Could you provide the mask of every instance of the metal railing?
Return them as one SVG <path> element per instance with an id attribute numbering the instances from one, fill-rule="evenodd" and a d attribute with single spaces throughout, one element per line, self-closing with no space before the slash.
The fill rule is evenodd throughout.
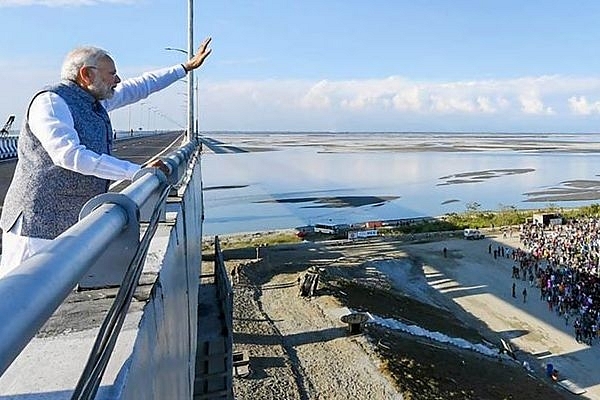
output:
<path id="1" fill-rule="evenodd" d="M 219 236 L 215 236 L 214 270 L 215 278 L 215 287 L 216 285 L 218 303 L 225 321 L 225 324 L 227 328 L 228 335 L 232 335 L 233 329 L 233 318 L 232 314 L 233 306 L 233 292 L 232 285 L 228 277 L 224 259 L 220 244 Z"/>
<path id="2" fill-rule="evenodd" d="M 169 165 L 171 172 L 166 176 L 156 169 L 142 169 L 127 188 L 119 193 L 109 193 L 95 197 L 84 206 L 79 222 L 55 239 L 40 252 L 25 261 L 10 273 L 0 280 L 0 339 L 0 374 L 1 376 L 38 331 L 68 296 L 89 270 L 115 241 L 126 231 L 134 232 L 128 236 L 136 241 L 133 251 L 139 243 L 139 222 L 145 218 L 144 208 L 154 209 L 162 191 L 168 185 L 175 185 L 183 178 L 187 170 L 187 163 L 198 149 L 197 142 L 190 142 L 162 159 Z M 129 265 L 132 257 L 121 257 L 120 263 L 124 265 L 123 270 Z"/>
<path id="3" fill-rule="evenodd" d="M 0 160 L 15 158 L 17 157 L 17 147 L 18 137 L 14 136 L 0 135 Z"/>

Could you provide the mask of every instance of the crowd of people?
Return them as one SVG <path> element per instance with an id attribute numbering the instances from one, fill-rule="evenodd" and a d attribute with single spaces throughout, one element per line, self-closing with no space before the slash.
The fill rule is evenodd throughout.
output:
<path id="1" fill-rule="evenodd" d="M 599 272 L 600 250 L 600 219 L 570 220 L 561 225 L 544 226 L 536 223 L 528 223 L 521 226 L 520 240 L 526 250 L 517 249 L 511 252 L 515 264 L 513 268 L 513 278 L 529 281 L 531 287 L 536 286 L 540 292 L 540 300 L 547 302 L 549 311 L 564 319 L 566 325 L 572 324 L 577 341 L 591 345 L 595 339 L 600 337 L 600 281 Z"/>

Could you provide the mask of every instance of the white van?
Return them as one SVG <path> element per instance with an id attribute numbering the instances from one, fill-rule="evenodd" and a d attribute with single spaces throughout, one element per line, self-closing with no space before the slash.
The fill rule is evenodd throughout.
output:
<path id="1" fill-rule="evenodd" d="M 468 240 L 472 240 L 483 239 L 484 235 L 477 229 L 473 229 L 467 228 L 468 229 L 464 229 L 464 238 Z"/>

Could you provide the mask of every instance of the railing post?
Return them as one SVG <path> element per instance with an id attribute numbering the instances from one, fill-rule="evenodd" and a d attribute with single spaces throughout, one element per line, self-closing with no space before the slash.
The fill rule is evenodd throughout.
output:
<path id="1" fill-rule="evenodd" d="M 117 238 L 113 240 L 100 256 L 95 261 L 92 266 L 86 273 L 79 283 L 78 289 L 89 289 L 120 286 L 126 271 L 135 254 L 139 241 L 140 234 L 139 215 L 139 210 L 137 205 L 130 199 L 122 194 L 116 193 L 107 193 L 95 197 L 85 204 L 80 213 L 80 220 L 89 214 L 101 205 L 106 203 L 110 203 L 119 205 L 126 211 L 128 218 L 127 226 L 122 230 Z"/>
<path id="2" fill-rule="evenodd" d="M 139 214 L 139 221 L 144 222 L 148 222 L 153 212 L 155 207 L 157 207 L 157 203 L 160 193 L 158 190 L 154 189 L 143 196 L 147 199 L 140 205 Z M 157 186 L 161 187 L 167 184 L 168 179 L 163 172 L 155 168 L 143 168 L 136 173 L 133 178 L 133 182 L 143 179 L 152 179 L 156 178 L 159 182 Z M 165 209 L 163 205 L 159 205 L 162 211 L 161 212 L 160 221 L 165 221 Z M 174 166 L 169 166 L 174 171 Z"/>

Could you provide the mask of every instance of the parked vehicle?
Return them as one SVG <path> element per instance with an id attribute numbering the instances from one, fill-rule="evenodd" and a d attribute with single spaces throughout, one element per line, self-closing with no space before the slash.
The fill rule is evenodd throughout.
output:
<path id="1" fill-rule="evenodd" d="M 474 229 L 468 228 L 464 230 L 464 238 L 468 240 L 474 240 L 483 239 L 485 236 L 478 229 Z"/>

